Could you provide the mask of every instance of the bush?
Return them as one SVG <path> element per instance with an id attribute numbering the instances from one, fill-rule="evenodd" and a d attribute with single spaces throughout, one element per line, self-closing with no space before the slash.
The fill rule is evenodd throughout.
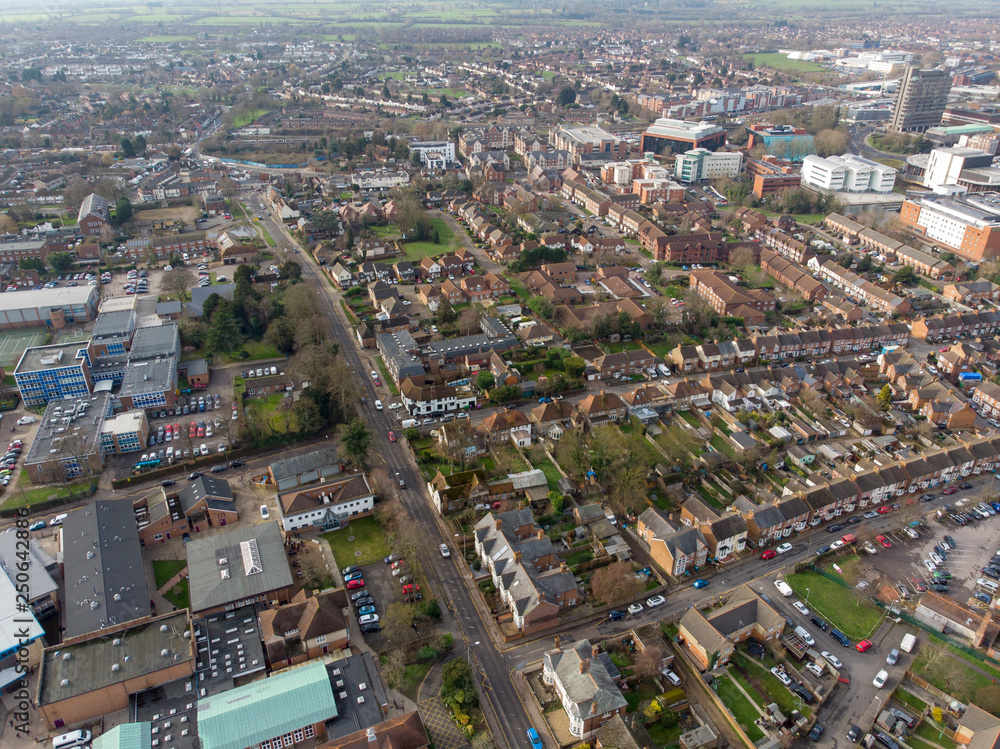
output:
<path id="1" fill-rule="evenodd" d="M 439 654 L 436 650 L 428 646 L 423 646 L 416 652 L 415 656 L 418 661 L 429 660 L 434 658 Z"/>
<path id="2" fill-rule="evenodd" d="M 442 614 L 439 603 L 437 599 L 433 599 L 423 602 L 420 606 L 420 611 L 423 616 L 433 619 L 440 619 Z"/>

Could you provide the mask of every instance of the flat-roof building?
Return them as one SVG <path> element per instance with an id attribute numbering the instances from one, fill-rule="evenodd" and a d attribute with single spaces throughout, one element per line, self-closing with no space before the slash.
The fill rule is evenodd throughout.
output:
<path id="1" fill-rule="evenodd" d="M 904 202 L 900 212 L 900 221 L 929 240 L 942 245 L 968 261 L 977 262 L 994 258 L 1000 253 L 1000 193 L 982 193 L 974 196 L 960 197 L 949 197 L 926 194 L 918 197 L 908 197 Z"/>
<path id="2" fill-rule="evenodd" d="M 26 348 L 15 368 L 14 377 L 25 406 L 33 406 L 45 404 L 54 399 L 88 395 L 93 389 L 86 344 L 75 342 L 71 343 Z"/>
<path id="3" fill-rule="evenodd" d="M 697 148 L 678 155 L 675 160 L 675 177 L 681 182 L 686 184 L 725 177 L 734 178 L 738 176 L 742 165 L 742 152 L 714 152 L 704 148 Z"/>
<path id="4" fill-rule="evenodd" d="M 893 189 L 897 172 L 894 168 L 862 157 L 849 154 L 842 156 L 833 156 L 826 158 L 814 155 L 808 155 L 802 160 L 801 184 L 809 188 L 838 192 L 862 193 L 866 192 L 891 193 Z"/>
<path id="5" fill-rule="evenodd" d="M 138 451 L 144 448 L 147 444 L 149 433 L 149 426 L 145 411 L 136 409 L 105 419 L 100 432 L 100 448 L 103 454 L 120 454 Z"/>
<path id="6" fill-rule="evenodd" d="M 173 407 L 176 401 L 177 377 L 176 357 L 172 354 L 165 357 L 136 362 L 129 362 L 119 395 L 121 407 L 125 409 L 144 409 L 158 407 L 168 408 Z"/>
<path id="7" fill-rule="evenodd" d="M 590 155 L 601 155 L 612 161 L 624 158 L 627 152 L 627 143 L 614 135 L 597 126 L 585 126 L 571 127 L 557 126 L 549 132 L 549 142 L 555 149 L 570 152 L 576 164 L 584 157 Z"/>
<path id="8" fill-rule="evenodd" d="M 720 149 L 725 145 L 725 131 L 721 126 L 707 122 L 692 122 L 668 118 L 659 118 L 644 131 L 641 138 L 641 148 L 642 152 L 665 153 L 680 153 L 699 148 L 703 148 L 713 151 Z"/>
<path id="9" fill-rule="evenodd" d="M 88 322 L 96 317 L 99 294 L 96 286 L 64 287 L 45 289 L 30 289 L 0 294 L 0 329 L 11 329 L 35 327 L 43 327 L 59 330 L 72 323 Z"/>
<path id="10" fill-rule="evenodd" d="M 103 464 L 100 435 L 106 418 L 110 413 L 112 399 L 108 393 L 96 393 L 77 397 L 50 401 L 24 460 L 24 469 L 33 483 L 63 483 L 79 477 L 98 474 Z"/>

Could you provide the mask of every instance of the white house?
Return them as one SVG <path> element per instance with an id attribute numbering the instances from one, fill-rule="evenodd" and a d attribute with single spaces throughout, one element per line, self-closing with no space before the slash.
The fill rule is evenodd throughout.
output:
<path id="1" fill-rule="evenodd" d="M 287 532 L 316 527 L 332 526 L 337 528 L 340 523 L 353 517 L 370 514 L 374 507 L 374 493 L 369 484 L 366 474 L 358 473 L 330 482 L 304 486 L 277 495 L 282 527 Z"/>
<path id="2" fill-rule="evenodd" d="M 425 386 L 415 385 L 411 379 L 406 379 L 401 385 L 400 389 L 403 406 L 410 415 L 431 415 L 452 412 L 473 407 L 476 401 L 476 396 L 470 392 L 460 393 L 457 388 L 449 386 Z"/>

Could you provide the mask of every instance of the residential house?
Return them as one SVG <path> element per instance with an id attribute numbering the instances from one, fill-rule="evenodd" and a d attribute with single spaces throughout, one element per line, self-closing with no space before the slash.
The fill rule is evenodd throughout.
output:
<path id="1" fill-rule="evenodd" d="M 676 577 L 682 575 L 690 570 L 696 570 L 704 565 L 708 557 L 708 544 L 701 530 L 693 527 L 679 527 L 670 521 L 664 513 L 656 508 L 648 508 L 639 516 L 636 533 L 648 549 L 653 560 L 667 573 Z"/>
<path id="2" fill-rule="evenodd" d="M 272 672 L 316 658 L 322 658 L 325 654 L 347 648 L 350 641 L 349 621 L 345 612 L 348 607 L 348 600 L 343 588 L 319 592 L 302 589 L 290 601 L 275 608 L 263 609 L 259 615 L 260 632 Z"/>
<path id="3" fill-rule="evenodd" d="M 578 411 L 583 415 L 587 423 L 591 428 L 611 422 L 619 422 L 625 418 L 627 410 L 625 402 L 616 394 L 603 389 L 597 394 L 591 394 L 582 399 L 577 406 Z"/>
<path id="4" fill-rule="evenodd" d="M 589 737 L 604 724 L 616 716 L 623 715 L 627 708 L 627 702 L 616 684 L 621 675 L 608 654 L 602 652 L 587 640 L 580 640 L 564 650 L 559 646 L 543 655 L 543 682 L 554 690 L 559 697 L 569 721 L 569 732 L 576 739 L 584 739 Z"/>
<path id="5" fill-rule="evenodd" d="M 785 619 L 748 586 L 744 585 L 736 589 L 726 604 L 705 614 L 696 606 L 689 607 L 678 623 L 678 640 L 690 653 L 700 670 L 707 671 L 726 664 L 731 658 L 737 644 L 751 638 L 761 642 L 778 642 L 784 630 Z"/>

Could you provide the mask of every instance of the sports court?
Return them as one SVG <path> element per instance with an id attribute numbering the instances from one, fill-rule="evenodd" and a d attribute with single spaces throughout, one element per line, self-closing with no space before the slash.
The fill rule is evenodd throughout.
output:
<path id="1" fill-rule="evenodd" d="M 26 348 L 41 345 L 46 337 L 46 328 L 35 328 L 8 330 L 0 330 L 0 365 L 9 371 L 15 366 Z"/>

